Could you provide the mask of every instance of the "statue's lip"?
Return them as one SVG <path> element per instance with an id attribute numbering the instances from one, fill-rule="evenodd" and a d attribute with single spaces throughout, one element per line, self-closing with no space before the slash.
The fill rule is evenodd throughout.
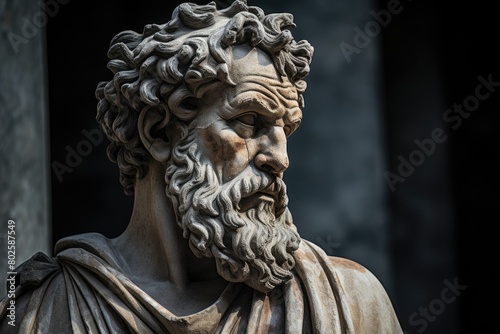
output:
<path id="1" fill-rule="evenodd" d="M 256 206 L 259 202 L 263 201 L 271 201 L 276 204 L 278 197 L 278 192 L 274 189 L 276 189 L 275 182 L 273 182 L 266 187 L 248 195 L 244 197 L 240 200 L 239 206 L 242 211 L 246 211 L 251 208 Z"/>
<path id="2" fill-rule="evenodd" d="M 275 181 L 271 183 L 268 186 L 263 189 L 262 189 L 251 195 L 249 196 L 253 196 L 257 195 L 260 197 L 269 197 L 274 201 L 276 202 L 278 198 L 278 193 L 276 190 L 276 183 Z"/>

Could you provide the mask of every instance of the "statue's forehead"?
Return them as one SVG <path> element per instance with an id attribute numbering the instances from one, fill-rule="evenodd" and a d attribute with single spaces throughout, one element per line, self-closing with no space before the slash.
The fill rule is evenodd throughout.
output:
<path id="1" fill-rule="evenodd" d="M 264 51 L 259 48 L 251 46 L 247 44 L 239 44 L 241 45 L 236 45 L 231 48 L 231 54 L 234 61 L 234 65 L 242 64 L 244 68 L 248 68 L 248 66 L 263 66 L 265 67 L 274 65 L 271 59 Z"/>
<path id="2" fill-rule="evenodd" d="M 233 79 L 238 80 L 239 77 L 244 77 L 252 74 L 257 75 L 264 75 L 269 78 L 274 78 L 279 80 L 280 78 L 273 62 L 269 56 L 261 49 L 245 44 L 232 46 L 230 51 L 231 57 L 230 72 Z"/>
<path id="3" fill-rule="evenodd" d="M 298 100 L 298 94 L 294 85 L 290 83 L 286 77 L 277 79 L 271 75 L 249 73 L 249 74 L 240 77 L 236 86 L 232 87 L 225 96 L 228 104 L 232 109 L 248 109 L 257 108 L 263 111 L 269 112 L 280 118 L 284 117 L 289 118 L 300 118 L 301 116 Z"/>
<path id="4" fill-rule="evenodd" d="M 296 88 L 285 78 L 279 80 L 273 76 L 265 75 L 256 73 L 252 74 L 249 73 L 240 77 L 236 85 L 223 85 L 213 86 L 209 94 L 208 104 L 215 100 L 217 108 L 213 109 L 200 115 L 197 121 L 197 127 L 203 128 L 219 120 L 220 118 L 228 120 L 243 114 L 250 112 L 255 112 L 269 119 L 283 119 L 286 124 L 299 124 L 302 118 L 302 113 L 297 98 L 298 94 Z"/>
<path id="5" fill-rule="evenodd" d="M 230 70 L 232 79 L 237 85 L 229 89 L 229 94 L 225 94 L 231 107 L 236 107 L 245 103 L 252 103 L 260 105 L 266 109 L 283 114 L 288 113 L 296 114 L 292 118 L 299 117 L 297 108 L 300 112 L 298 100 L 299 95 L 296 88 L 286 76 L 280 76 L 269 56 L 263 51 L 257 48 L 253 48 L 247 45 L 240 45 L 233 48 L 232 53 L 233 59 Z"/>

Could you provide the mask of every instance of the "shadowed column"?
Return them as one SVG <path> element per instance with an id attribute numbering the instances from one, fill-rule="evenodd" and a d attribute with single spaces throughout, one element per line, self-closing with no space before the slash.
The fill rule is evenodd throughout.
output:
<path id="1" fill-rule="evenodd" d="M 44 21 L 45 14 L 39 6 L 38 2 L 30 0 L 8 0 L 0 2 L 0 169 L 0 258 L 1 296 L 5 295 L 5 278 L 8 271 L 8 260 L 12 260 L 14 256 L 12 252 L 8 255 L 7 245 L 11 246 L 10 251 L 15 250 L 15 266 L 19 265 L 39 250 L 51 254 L 49 232 L 49 216 L 48 177 L 47 170 L 48 162 L 47 119 L 45 83 Z M 13 221 L 8 229 L 9 220 Z"/>

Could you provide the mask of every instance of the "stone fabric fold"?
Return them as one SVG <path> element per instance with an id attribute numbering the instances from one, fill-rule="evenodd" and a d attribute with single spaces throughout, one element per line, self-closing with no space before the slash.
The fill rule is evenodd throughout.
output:
<path id="1" fill-rule="evenodd" d="M 294 255 L 296 263 L 292 279 L 266 294 L 254 290 L 243 283 L 229 283 L 217 301 L 202 311 L 186 316 L 177 316 L 162 306 L 130 280 L 120 268 L 120 257 L 115 251 L 110 240 L 99 234 L 91 233 L 62 239 L 56 246 L 56 256 L 52 258 L 40 252 L 18 267 L 16 295 L 16 326 L 8 325 L 7 310 L 10 300 L 6 296 L 0 303 L 0 333 L 192 333 L 196 334 L 209 333 L 281 333 L 285 334 L 312 333 L 361 333 L 396 334 L 402 331 L 388 296 L 379 281 L 364 267 L 352 261 L 336 257 L 329 257 L 317 246 L 304 240 Z"/>

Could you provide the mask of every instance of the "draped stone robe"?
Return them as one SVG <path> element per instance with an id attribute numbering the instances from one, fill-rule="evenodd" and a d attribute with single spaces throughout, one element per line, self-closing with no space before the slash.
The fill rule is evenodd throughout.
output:
<path id="1" fill-rule="evenodd" d="M 8 312 L 9 298 L 5 297 L 0 303 L 0 333 L 7 333 L 225 333 L 284 333 L 288 334 L 311 333 L 344 333 L 399 334 L 402 330 L 390 300 L 383 286 L 366 268 L 352 261 L 337 257 L 329 257 L 316 245 L 303 239 L 294 255 L 296 262 L 292 279 L 266 294 L 254 290 L 243 283 L 229 283 L 217 301 L 202 311 L 186 316 L 177 316 L 162 306 L 124 275 L 120 269 L 118 256 L 109 239 L 99 234 L 89 233 L 63 239 L 56 244 L 56 256 L 52 258 L 40 252 L 18 267 L 16 280 L 16 318 L 15 327 L 8 324 Z"/>

